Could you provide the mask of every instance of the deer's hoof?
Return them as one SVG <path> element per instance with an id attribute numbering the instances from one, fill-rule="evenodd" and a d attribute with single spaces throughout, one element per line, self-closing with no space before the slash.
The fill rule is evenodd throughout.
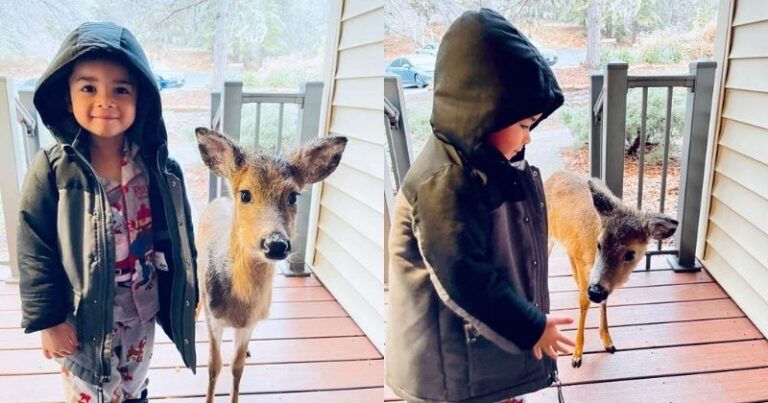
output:
<path id="1" fill-rule="evenodd" d="M 611 345 L 611 346 L 605 348 L 608 353 L 614 354 L 617 350 L 615 346 Z"/>
<path id="2" fill-rule="evenodd" d="M 572 361 L 572 367 L 577 368 L 578 368 L 581 366 L 582 360 L 581 358 L 573 358 Z"/>
<path id="3" fill-rule="evenodd" d="M 249 350 L 247 350 L 246 353 L 246 358 L 251 358 L 251 354 Z"/>

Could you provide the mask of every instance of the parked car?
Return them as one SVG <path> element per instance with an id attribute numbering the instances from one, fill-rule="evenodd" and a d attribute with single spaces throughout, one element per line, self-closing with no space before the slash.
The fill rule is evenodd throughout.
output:
<path id="1" fill-rule="evenodd" d="M 434 56 L 436 56 L 439 48 L 439 44 L 433 43 L 430 43 L 426 44 L 421 48 L 417 50 L 416 51 L 417 54 L 428 54 Z"/>
<path id="2" fill-rule="evenodd" d="M 415 54 L 401 57 L 395 59 L 388 64 L 385 69 L 385 73 L 394 74 L 400 76 L 403 82 L 403 86 L 415 86 L 419 88 L 426 87 L 432 81 L 434 74 L 435 59 L 433 56 L 424 54 Z"/>
<path id="3" fill-rule="evenodd" d="M 551 66 L 557 63 L 558 59 L 557 53 L 553 50 L 545 47 L 533 40 L 532 43 L 539 51 L 545 59 L 547 63 Z"/>
<path id="4" fill-rule="evenodd" d="M 171 88 L 177 88 L 182 87 L 185 83 L 185 77 L 183 73 L 175 71 L 166 65 L 159 63 L 155 63 L 152 67 L 153 74 L 160 90 Z"/>

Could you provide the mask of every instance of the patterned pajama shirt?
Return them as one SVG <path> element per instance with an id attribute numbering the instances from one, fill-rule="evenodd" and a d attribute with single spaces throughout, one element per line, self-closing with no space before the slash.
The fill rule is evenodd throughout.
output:
<path id="1" fill-rule="evenodd" d="M 112 227 L 115 243 L 115 291 L 110 382 L 99 387 L 76 377 L 62 368 L 69 403 L 119 402 L 146 397 L 149 366 L 154 344 L 155 316 L 159 309 L 159 302 L 155 269 L 168 270 L 163 254 L 153 252 L 150 204 L 148 194 L 148 183 L 143 164 L 137 155 L 139 149 L 126 141 L 122 151 L 121 166 L 122 183 L 101 178 L 111 206 Z M 102 399 L 97 398 L 101 388 Z"/>

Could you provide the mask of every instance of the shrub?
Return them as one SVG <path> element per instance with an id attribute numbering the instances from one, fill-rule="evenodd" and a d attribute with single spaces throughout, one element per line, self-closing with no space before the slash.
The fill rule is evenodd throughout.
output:
<path id="1" fill-rule="evenodd" d="M 558 118 L 570 129 L 573 139 L 573 148 L 580 148 L 589 144 L 590 136 L 590 118 L 588 104 L 583 104 L 581 105 L 570 105 L 562 107 L 558 111 Z"/>
<path id="2" fill-rule="evenodd" d="M 671 42 L 667 43 L 657 42 L 655 43 L 641 48 L 639 58 L 643 63 L 650 64 L 673 64 L 681 62 L 683 60 L 684 54 L 683 50 L 677 43 Z"/>

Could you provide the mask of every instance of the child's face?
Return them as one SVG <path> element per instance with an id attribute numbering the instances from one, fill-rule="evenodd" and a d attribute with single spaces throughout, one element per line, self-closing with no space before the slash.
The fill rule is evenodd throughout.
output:
<path id="1" fill-rule="evenodd" d="M 89 132 L 94 136 L 102 138 L 111 138 L 123 135 L 134 122 L 136 114 L 137 86 L 125 67 L 115 62 L 104 60 L 85 60 L 77 62 L 69 79 L 70 97 L 71 101 L 70 110 L 81 127 Z"/>
<path id="2" fill-rule="evenodd" d="M 530 143 L 530 127 L 541 117 L 541 113 L 525 119 L 524 119 L 493 133 L 488 136 L 489 143 L 496 147 L 508 160 L 516 154 L 521 151 L 524 145 Z"/>

